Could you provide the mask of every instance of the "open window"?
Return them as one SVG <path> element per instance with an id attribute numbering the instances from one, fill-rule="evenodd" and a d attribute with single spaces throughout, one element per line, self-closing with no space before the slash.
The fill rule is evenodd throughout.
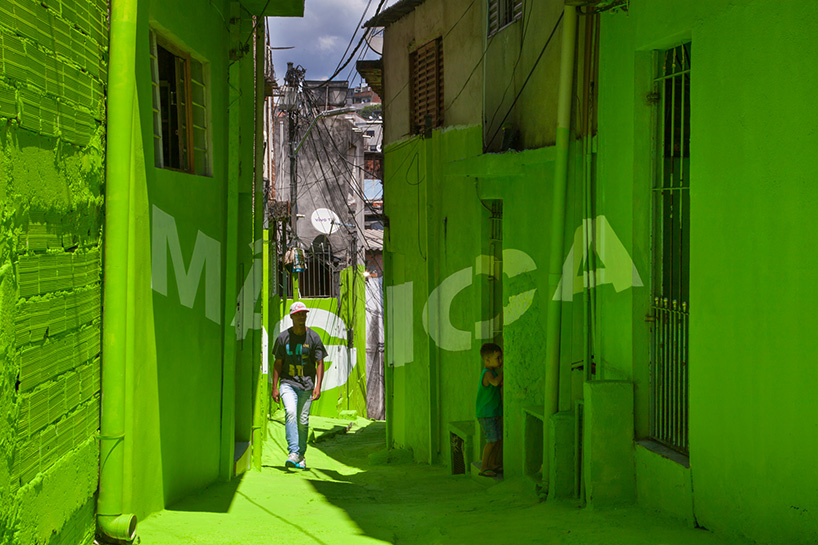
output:
<path id="1" fill-rule="evenodd" d="M 208 90 L 206 65 L 152 31 L 150 37 L 153 102 L 155 166 L 205 176 L 211 176 L 209 131 Z"/>

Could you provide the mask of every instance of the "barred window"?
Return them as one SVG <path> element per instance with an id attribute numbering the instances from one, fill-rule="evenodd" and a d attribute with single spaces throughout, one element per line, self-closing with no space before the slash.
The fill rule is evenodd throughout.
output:
<path id="1" fill-rule="evenodd" d="M 151 31 L 150 36 L 150 49 L 153 101 L 155 166 L 206 176 L 211 176 L 210 160 L 208 92 L 206 65 L 192 58 L 190 54 L 182 51 Z"/>
<path id="2" fill-rule="evenodd" d="M 653 292 L 652 401 L 651 434 L 654 439 L 684 454 L 688 453 L 688 355 L 690 231 L 690 118 L 691 44 L 687 43 L 659 53 L 654 95 L 657 103 L 655 151 L 657 162 L 653 188 L 652 287 Z"/>
<path id="3" fill-rule="evenodd" d="M 523 6 L 523 0 L 488 0 L 488 15 L 487 36 L 491 37 L 506 26 L 522 18 Z"/>
<path id="4" fill-rule="evenodd" d="M 410 74 L 411 90 L 410 105 L 411 133 L 416 134 L 424 132 L 429 129 L 442 126 L 443 122 L 443 99 L 444 95 L 443 76 L 443 54 L 442 39 L 438 38 L 429 42 L 410 54 Z"/>

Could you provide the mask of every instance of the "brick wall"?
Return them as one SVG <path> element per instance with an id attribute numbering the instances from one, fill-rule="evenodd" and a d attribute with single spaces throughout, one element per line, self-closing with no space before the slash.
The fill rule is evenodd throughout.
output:
<path id="1" fill-rule="evenodd" d="M 102 197 L 104 177 L 104 101 L 107 76 L 108 13 L 106 0 L 0 0 L 0 370 L 0 543 L 29 544 L 92 543 L 94 527 L 94 494 L 97 487 L 100 369 Z"/>

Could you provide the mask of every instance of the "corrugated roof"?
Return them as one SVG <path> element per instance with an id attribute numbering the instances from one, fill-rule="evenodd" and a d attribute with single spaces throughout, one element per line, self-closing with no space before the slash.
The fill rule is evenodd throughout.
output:
<path id="1" fill-rule="evenodd" d="M 383 250 L 383 230 L 365 229 L 364 234 L 365 239 L 366 243 L 366 248 L 369 250 Z"/>
<path id="2" fill-rule="evenodd" d="M 399 20 L 414 10 L 418 5 L 422 4 L 425 0 L 400 0 L 395 4 L 364 23 L 363 28 L 382 27 L 386 27 Z"/>

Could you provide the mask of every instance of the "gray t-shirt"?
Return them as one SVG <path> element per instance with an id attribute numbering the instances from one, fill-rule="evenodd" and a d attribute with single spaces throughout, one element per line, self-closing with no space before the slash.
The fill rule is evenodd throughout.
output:
<path id="1" fill-rule="evenodd" d="M 275 360 L 282 360 L 280 378 L 281 382 L 288 383 L 296 387 L 306 390 L 313 390 L 315 385 L 316 364 L 326 358 L 327 352 L 318 334 L 308 328 L 304 335 L 297 335 L 289 328 L 281 333 L 276 340 L 273 351 Z"/>

